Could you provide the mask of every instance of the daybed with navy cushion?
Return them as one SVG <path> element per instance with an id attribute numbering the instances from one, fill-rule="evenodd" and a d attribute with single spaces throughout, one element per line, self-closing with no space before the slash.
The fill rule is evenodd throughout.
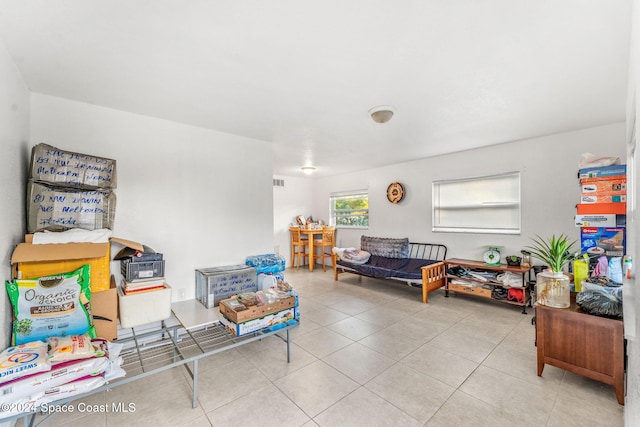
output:
<path id="1" fill-rule="evenodd" d="M 376 278 L 381 278 L 402 281 L 410 285 L 422 288 L 422 303 L 428 303 L 428 292 L 438 289 L 444 285 L 445 273 L 445 267 L 443 261 L 446 257 L 447 247 L 440 244 L 417 243 L 409 242 L 408 238 L 399 239 L 361 236 L 361 250 L 372 254 L 365 264 L 357 264 L 341 259 L 334 252 L 333 257 L 334 278 L 337 282 L 339 273 L 348 272 Z"/>

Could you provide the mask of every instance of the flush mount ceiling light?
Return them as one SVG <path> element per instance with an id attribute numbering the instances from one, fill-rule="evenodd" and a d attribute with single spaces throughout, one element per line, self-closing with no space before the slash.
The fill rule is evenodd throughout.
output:
<path id="1" fill-rule="evenodd" d="M 389 121 L 393 116 L 395 112 L 395 108 L 391 106 L 387 105 L 380 105 L 369 109 L 369 113 L 374 122 L 379 123 L 385 123 Z"/>
<path id="2" fill-rule="evenodd" d="M 308 175 L 312 173 L 316 170 L 316 168 L 312 166 L 305 166 L 300 169 L 304 172 L 304 173 Z"/>

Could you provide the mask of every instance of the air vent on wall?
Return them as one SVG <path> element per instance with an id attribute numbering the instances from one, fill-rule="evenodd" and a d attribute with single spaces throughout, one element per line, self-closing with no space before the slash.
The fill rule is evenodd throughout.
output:
<path id="1" fill-rule="evenodd" d="M 276 187 L 284 187 L 284 179 L 273 179 L 273 186 Z"/>

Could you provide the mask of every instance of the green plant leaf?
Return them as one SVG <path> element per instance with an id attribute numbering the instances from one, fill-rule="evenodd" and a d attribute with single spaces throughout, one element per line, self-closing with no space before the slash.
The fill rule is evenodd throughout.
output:
<path id="1" fill-rule="evenodd" d="M 538 235 L 532 239 L 533 245 L 527 247 L 533 256 L 539 259 L 549 266 L 553 272 L 561 272 L 566 264 L 571 261 L 575 256 L 570 252 L 577 241 L 569 242 L 568 236 L 561 234 L 557 237 L 553 234 L 551 238 L 546 240 Z"/>

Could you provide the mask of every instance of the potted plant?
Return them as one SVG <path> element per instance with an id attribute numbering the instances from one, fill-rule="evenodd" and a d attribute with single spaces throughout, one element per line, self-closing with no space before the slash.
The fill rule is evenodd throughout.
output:
<path id="1" fill-rule="evenodd" d="M 545 239 L 539 236 L 532 239 L 534 244 L 528 247 L 532 255 L 547 264 L 551 271 L 543 271 L 536 276 L 536 287 L 537 299 L 536 303 L 558 308 L 567 308 L 570 304 L 570 291 L 569 278 L 563 274 L 564 267 L 574 258 L 571 251 L 577 241 L 569 242 L 569 237 L 561 233 L 557 238 L 554 234 L 550 239 Z"/>
<path id="2" fill-rule="evenodd" d="M 520 266 L 522 258 L 518 256 L 514 255 L 510 255 L 505 257 L 506 261 L 509 266 Z"/>

